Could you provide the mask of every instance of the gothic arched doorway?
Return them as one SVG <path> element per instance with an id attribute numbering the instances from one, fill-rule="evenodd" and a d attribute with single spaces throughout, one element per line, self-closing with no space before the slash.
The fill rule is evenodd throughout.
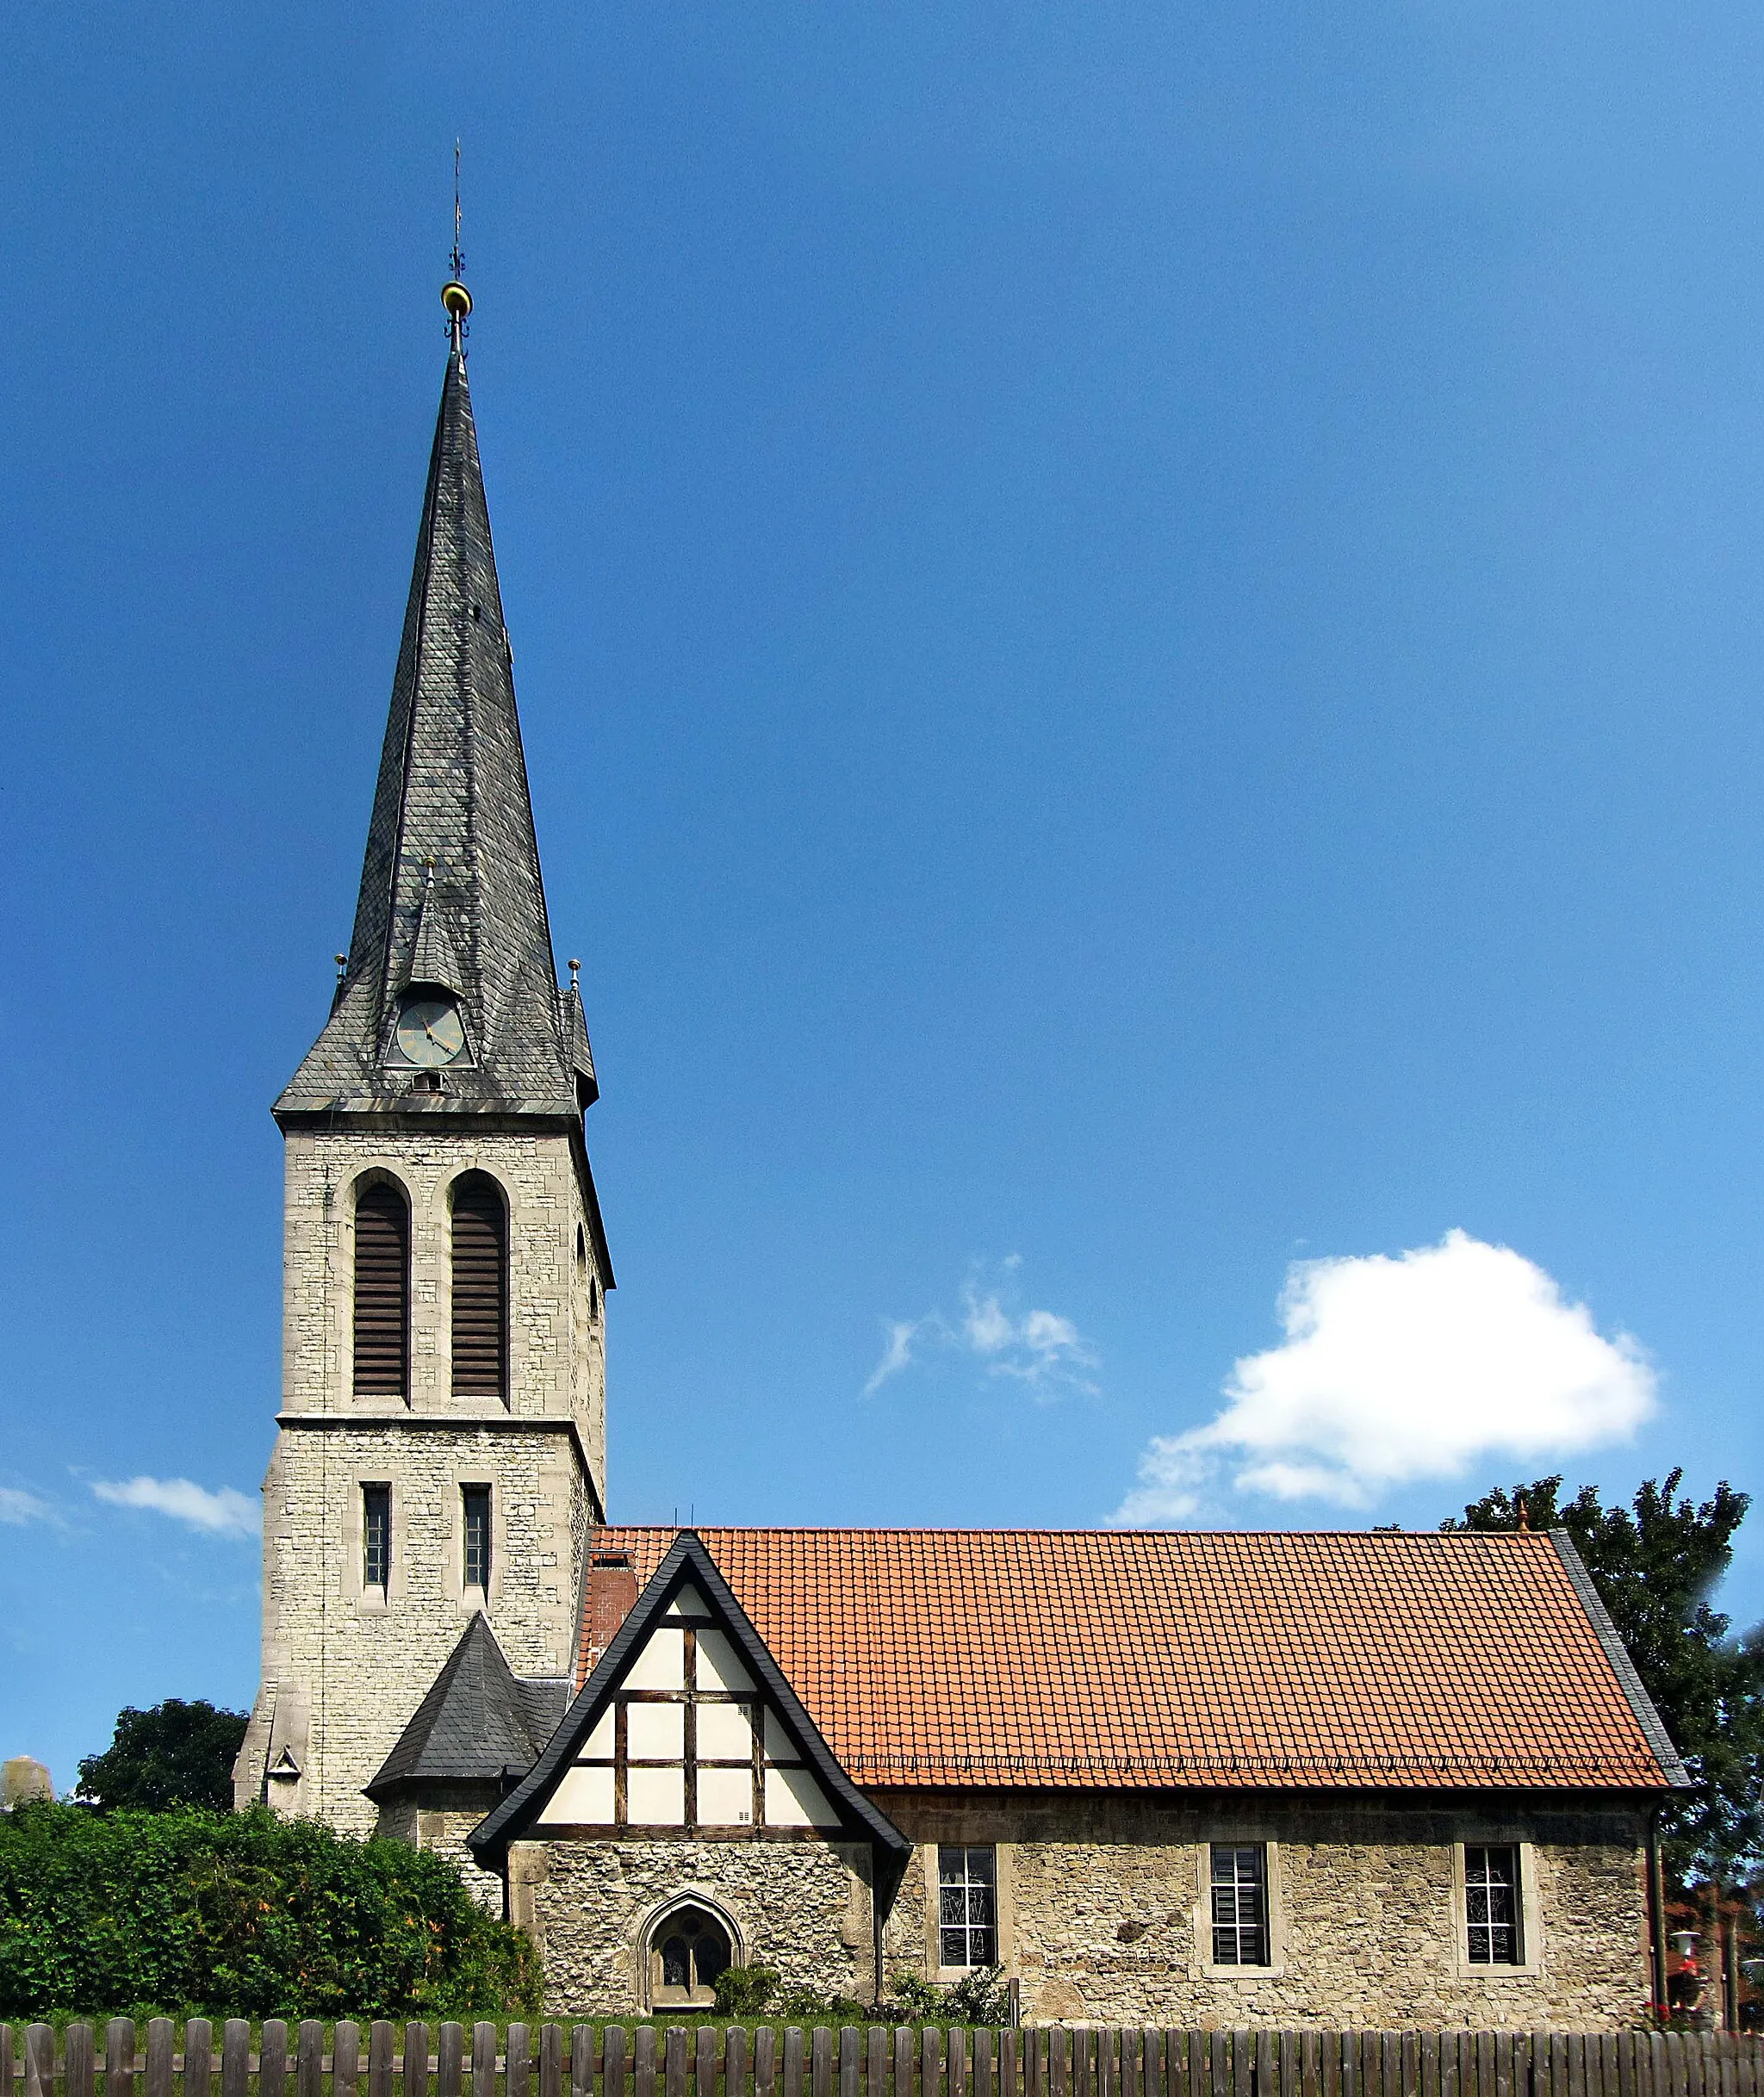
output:
<path id="1" fill-rule="evenodd" d="M 650 2002 L 655 2008 L 704 2008 L 714 2006 L 716 1978 L 732 1963 L 731 1937 L 726 1924 L 705 1906 L 693 1901 L 668 1910 L 651 1927 L 648 1951 Z"/>

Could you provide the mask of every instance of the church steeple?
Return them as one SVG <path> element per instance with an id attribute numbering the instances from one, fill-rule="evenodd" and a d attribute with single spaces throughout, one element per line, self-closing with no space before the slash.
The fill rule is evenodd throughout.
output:
<path id="1" fill-rule="evenodd" d="M 457 259 L 444 297 L 451 338 L 350 948 L 327 1023 L 275 1107 L 285 1151 L 283 1391 L 264 1504 L 263 1687 L 235 1774 L 237 1799 L 429 1842 L 419 1772 L 376 1813 L 363 1791 L 475 1619 L 507 1676 L 567 1678 L 594 1526 L 606 1519 L 606 1305 L 613 1281 L 581 1119 L 597 1089 L 574 964 L 568 990 L 557 983 L 466 371 L 463 323 L 469 307 Z"/>
<path id="2" fill-rule="evenodd" d="M 348 961 L 330 1021 L 276 1104 L 277 1114 L 402 1109 L 577 1117 L 598 1090 L 578 1001 L 557 983 L 463 344 L 463 287 L 449 283 L 451 338 Z"/>

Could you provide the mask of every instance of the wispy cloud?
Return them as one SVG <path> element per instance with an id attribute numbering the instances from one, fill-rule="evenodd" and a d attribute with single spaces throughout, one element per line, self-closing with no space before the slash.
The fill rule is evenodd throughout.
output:
<path id="1" fill-rule="evenodd" d="M 22 1526 L 37 1522 L 53 1522 L 56 1512 L 49 1503 L 23 1489 L 0 1486 L 0 1525 Z"/>
<path id="2" fill-rule="evenodd" d="M 143 1475 L 124 1481 L 91 1480 L 90 1490 L 99 1500 L 113 1505 L 147 1510 L 161 1514 L 206 1534 L 233 1536 L 256 1536 L 261 1526 L 258 1501 L 229 1486 L 210 1491 L 183 1478 L 162 1480 Z"/>
<path id="3" fill-rule="evenodd" d="M 1586 1305 L 1566 1302 L 1553 1278 L 1520 1254 L 1453 1230 L 1438 1244 L 1400 1254 L 1301 1262 L 1290 1267 L 1279 1306 L 1284 1343 L 1239 1361 L 1224 1387 L 1225 1407 L 1206 1425 L 1151 1441 L 1138 1463 L 1139 1483 L 1115 1516 L 1121 1522 L 1170 1522 L 1194 1517 L 1222 1468 L 1237 1491 L 1364 1507 L 1384 1490 L 1420 1480 L 1458 1478 L 1473 1461 L 1564 1456 L 1627 1437 L 1656 1410 L 1656 1379 L 1638 1343 L 1626 1333 L 1601 1337 Z"/>
<path id="4" fill-rule="evenodd" d="M 960 1291 L 960 1309 L 953 1313 L 936 1309 L 916 1319 L 886 1321 L 884 1352 L 863 1388 L 866 1398 L 905 1370 L 936 1357 L 964 1356 L 982 1365 L 987 1375 L 1016 1380 L 1039 1401 L 1047 1402 L 1066 1392 L 1094 1393 L 1097 1356 L 1071 1319 L 1045 1308 L 1016 1309 L 1021 1256 L 1013 1255 L 999 1263 L 989 1281 L 983 1268 L 973 1270 Z"/>

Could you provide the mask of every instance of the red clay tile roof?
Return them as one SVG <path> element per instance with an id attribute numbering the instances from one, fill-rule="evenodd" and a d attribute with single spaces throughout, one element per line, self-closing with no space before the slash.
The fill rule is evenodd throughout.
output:
<path id="1" fill-rule="evenodd" d="M 1664 1788 L 1669 1782 L 1550 1536 L 1538 1534 L 705 1529 L 697 1532 L 840 1761 L 860 1786 Z M 655 1526 L 597 1531 L 594 1556 L 630 1553 L 639 1585 L 648 1582 L 679 1530 Z M 579 1680 L 587 1678 L 591 1626 L 584 1624 Z"/>

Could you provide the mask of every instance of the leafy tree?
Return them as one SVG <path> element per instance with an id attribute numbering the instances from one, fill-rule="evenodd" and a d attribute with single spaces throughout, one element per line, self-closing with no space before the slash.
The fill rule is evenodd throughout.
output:
<path id="1" fill-rule="evenodd" d="M 1605 1507 L 1590 1485 L 1563 1504 L 1560 1473 L 1489 1492 L 1441 1528 L 1459 1530 L 1564 1528 L 1578 1550 L 1693 1781 L 1693 1788 L 1671 1797 L 1662 1824 L 1668 1863 L 1680 1881 L 1704 1875 L 1729 1883 L 1764 1857 L 1764 1631 L 1733 1638 L 1729 1617 L 1711 1606 L 1709 1597 L 1730 1565 L 1733 1539 L 1751 1498 L 1723 1481 L 1701 1505 L 1678 1492 L 1683 1471 L 1675 1468 L 1662 1481 L 1644 1480 L 1628 1507 Z"/>
<path id="2" fill-rule="evenodd" d="M 227 1810 L 233 1804 L 231 1771 L 248 1725 L 246 1714 L 216 1708 L 204 1700 L 169 1699 L 145 1711 L 128 1706 L 120 1713 L 110 1747 L 103 1753 L 82 1760 L 78 1765 L 79 1791 L 106 1808 L 158 1811 L 188 1806 Z"/>

